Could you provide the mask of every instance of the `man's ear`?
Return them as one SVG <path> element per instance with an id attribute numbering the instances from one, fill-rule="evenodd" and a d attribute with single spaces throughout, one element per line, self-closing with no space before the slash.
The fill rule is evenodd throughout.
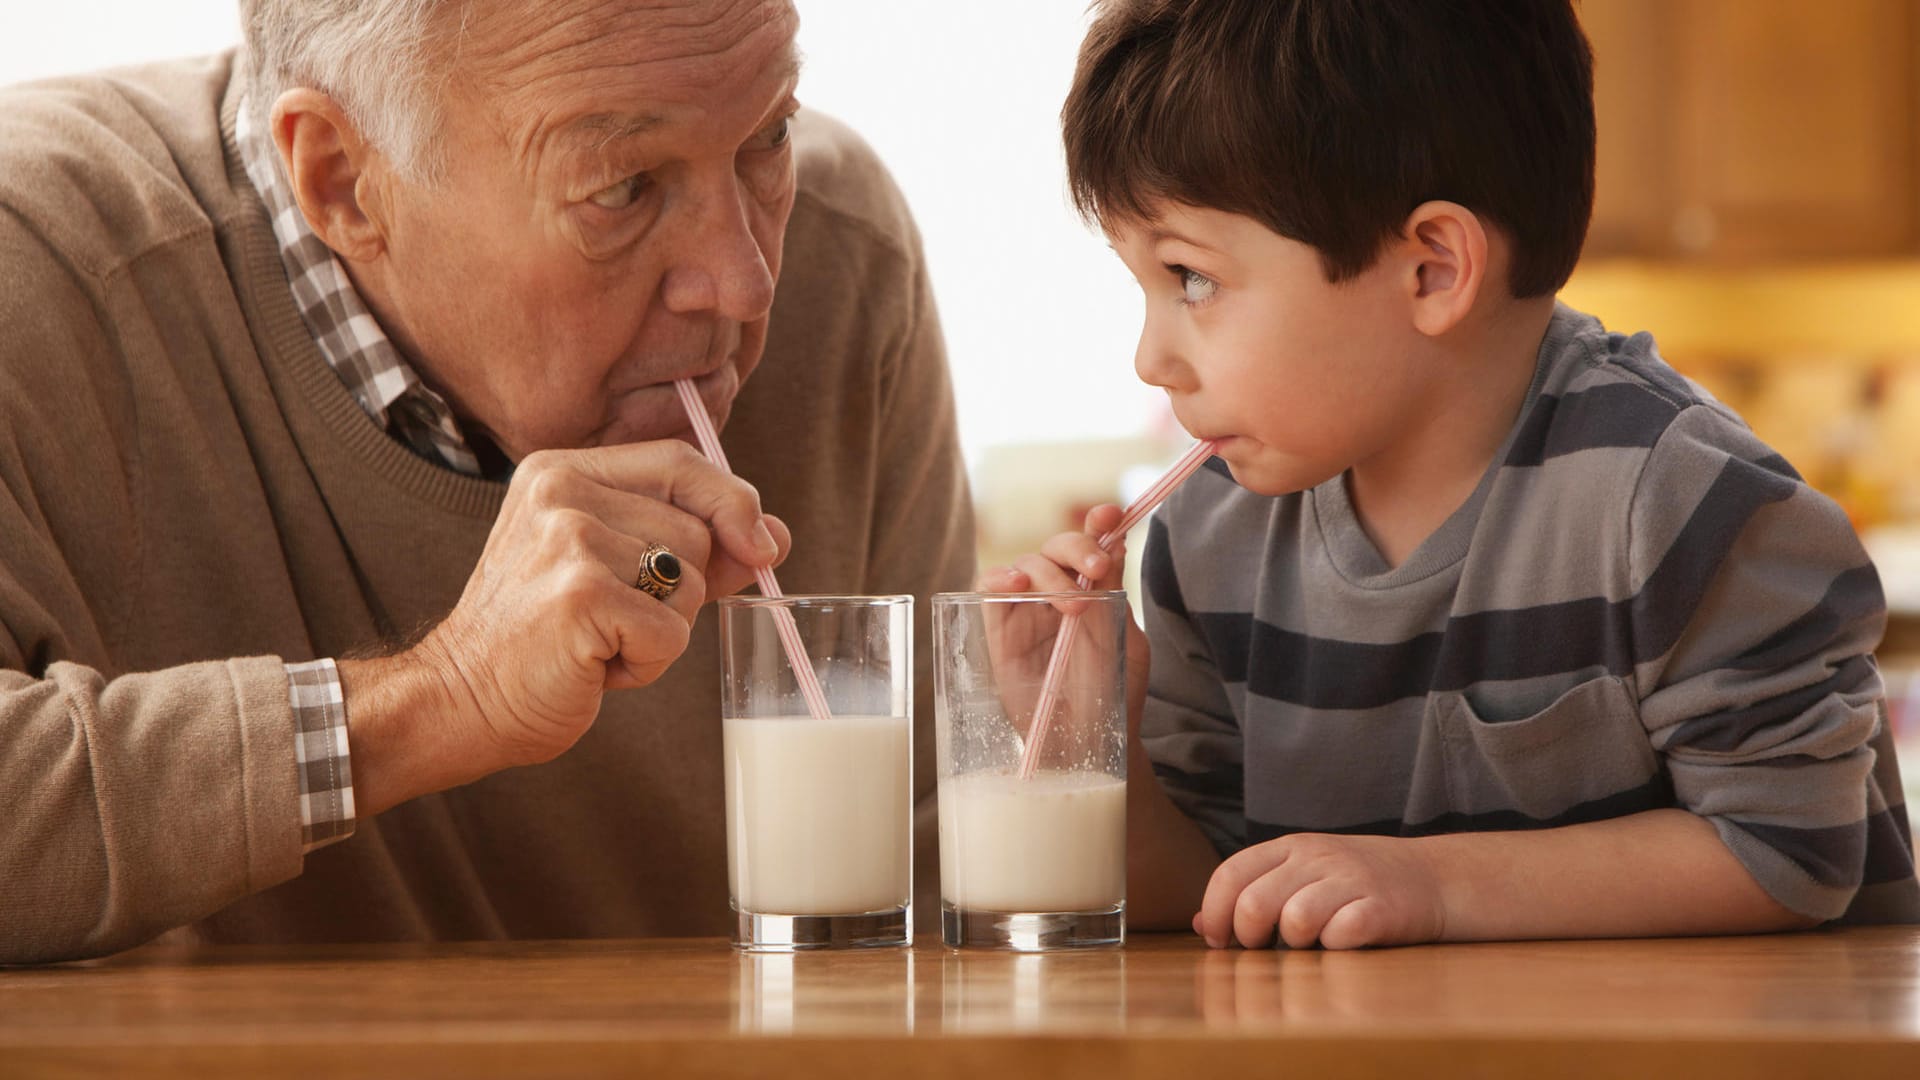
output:
<path id="1" fill-rule="evenodd" d="M 360 263 L 375 258 L 384 250 L 384 237 L 376 209 L 366 204 L 375 187 L 369 169 L 377 164 L 377 153 L 363 138 L 337 102 L 327 94 L 310 88 L 298 88 L 285 91 L 273 105 L 269 126 L 296 203 L 316 236 L 343 259 Z"/>
<path id="2" fill-rule="evenodd" d="M 1461 204 L 1444 201 L 1429 201 L 1415 208 L 1405 223 L 1402 242 L 1410 270 L 1406 283 L 1416 328 L 1428 336 L 1438 337 L 1457 326 L 1472 311 L 1489 271 L 1488 235 L 1477 216 Z"/>

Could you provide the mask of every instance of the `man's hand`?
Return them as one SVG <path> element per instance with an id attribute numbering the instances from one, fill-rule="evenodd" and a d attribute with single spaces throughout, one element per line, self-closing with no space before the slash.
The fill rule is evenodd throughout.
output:
<path id="1" fill-rule="evenodd" d="M 647 685 L 684 652 L 697 611 L 708 599 L 736 591 L 752 579 L 752 567 L 778 564 L 790 545 L 785 525 L 761 513 L 757 492 L 678 440 L 529 455 L 518 465 L 504 505 L 458 604 L 418 645 L 394 658 L 340 663 L 353 747 L 357 799 L 364 814 L 507 767 L 547 761 L 571 747 L 597 717 L 605 690 Z M 664 603 L 634 586 L 641 555 L 652 542 L 666 545 L 682 562 L 681 583 Z"/>
<path id="2" fill-rule="evenodd" d="M 1195 930 L 1217 949 L 1236 941 L 1246 948 L 1262 948 L 1279 940 L 1296 949 L 1316 944 L 1332 949 L 1438 941 L 1446 923 L 1440 879 L 1428 860 L 1429 848 L 1417 840 L 1376 836 L 1347 836 L 1301 833 L 1259 844 L 1236 853 L 1214 871 L 1199 912 L 1192 921 Z"/>

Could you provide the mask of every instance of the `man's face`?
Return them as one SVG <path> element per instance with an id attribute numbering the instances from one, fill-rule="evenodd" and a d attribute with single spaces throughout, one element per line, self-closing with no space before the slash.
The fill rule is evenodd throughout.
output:
<path id="1" fill-rule="evenodd" d="M 382 324 L 469 426 L 482 430 L 515 461 L 538 449 L 592 446 L 688 435 L 672 380 L 691 376 L 719 423 L 761 355 L 795 183 L 787 123 L 794 110 L 796 16 L 787 0 L 683 0 L 677 3 L 558 1 L 547 3 L 476 3 L 444 90 L 445 180 L 429 187 L 381 177 L 386 253 L 365 274 Z"/>

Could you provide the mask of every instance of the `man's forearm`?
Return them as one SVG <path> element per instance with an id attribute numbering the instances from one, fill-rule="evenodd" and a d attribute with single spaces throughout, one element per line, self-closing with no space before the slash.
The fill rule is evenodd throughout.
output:
<path id="1" fill-rule="evenodd" d="M 1442 938 L 1453 941 L 1544 938 L 1619 937 L 1770 932 L 1812 926 L 1817 920 L 1792 912 L 1772 899 L 1724 844 L 1711 822 L 1683 810 L 1665 808 L 1605 821 L 1535 831 L 1452 834 L 1419 839 L 1440 878 L 1446 922 Z"/>
<path id="2" fill-rule="evenodd" d="M 1189 929 L 1213 870 L 1221 861 L 1210 842 L 1196 824 L 1174 805 L 1154 775 L 1151 762 L 1137 738 L 1130 740 L 1127 812 L 1128 818 L 1128 925 L 1142 930 Z"/>

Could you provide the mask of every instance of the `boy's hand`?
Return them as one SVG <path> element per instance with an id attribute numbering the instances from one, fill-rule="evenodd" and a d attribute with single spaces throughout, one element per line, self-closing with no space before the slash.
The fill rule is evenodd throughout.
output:
<path id="1" fill-rule="evenodd" d="M 1044 543 L 1040 552 L 1019 557 L 1013 565 L 984 572 L 979 585 L 982 591 L 1014 593 L 1078 591 L 1077 575 L 1086 574 L 1093 590 L 1121 589 L 1125 560 L 1124 542 L 1116 541 L 1109 550 L 1101 551 L 1096 539 L 1118 524 L 1123 512 L 1117 505 L 1102 504 L 1087 512 L 1083 531 L 1059 533 Z M 1001 680 L 1003 687 L 1030 682 L 1036 689 L 1051 655 L 1051 639 L 1069 605 L 1056 605 L 1056 609 L 1027 605 L 1031 610 L 1017 610 L 1009 615 L 990 610 L 988 616 L 989 650 L 996 669 L 1028 677 Z M 1127 686 L 1129 733 L 1136 734 L 1146 689 L 1149 652 L 1145 636 L 1129 614 L 1126 629 Z M 1024 715 L 1033 703 L 1025 702 L 1026 710 L 1009 701 L 1009 708 Z"/>
<path id="2" fill-rule="evenodd" d="M 1316 943 L 1330 949 L 1426 942 L 1441 938 L 1446 921 L 1439 876 L 1419 841 L 1396 837 L 1335 835 L 1305 833 L 1286 836 L 1242 850 L 1223 862 L 1214 872 L 1192 926 L 1214 948 L 1224 948 L 1235 940 L 1248 949 L 1274 944 L 1275 934 L 1289 947 L 1304 948 Z"/>

